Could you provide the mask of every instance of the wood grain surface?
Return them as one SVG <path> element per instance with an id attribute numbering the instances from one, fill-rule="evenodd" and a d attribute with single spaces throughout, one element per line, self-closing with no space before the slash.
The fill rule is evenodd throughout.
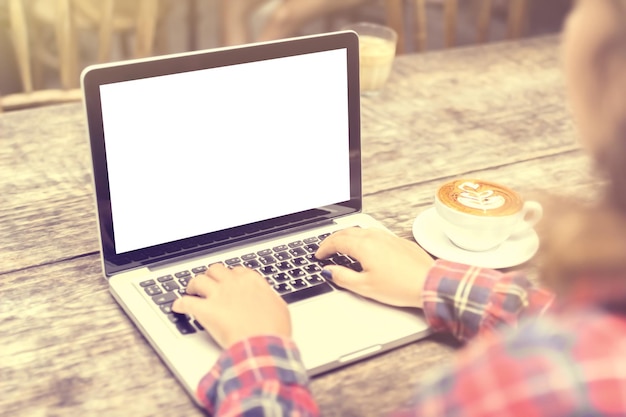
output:
<path id="1" fill-rule="evenodd" d="M 89 153 L 81 105 L 62 105 L 0 115 L 0 370 L 0 411 L 7 416 L 106 416 L 202 415 L 112 298 L 100 270 Z M 414 218 L 432 204 L 434 191 L 441 182 L 462 175 L 501 181 L 530 197 L 538 192 L 594 198 L 599 184 L 585 155 L 580 151 L 565 102 L 556 36 L 398 57 L 392 75 L 383 93 L 362 99 L 362 112 L 364 209 L 401 236 L 413 240 L 411 229 Z M 406 401 L 425 373 L 451 360 L 456 346 L 446 337 L 436 336 L 312 379 L 311 388 L 325 416 L 381 416 Z"/>

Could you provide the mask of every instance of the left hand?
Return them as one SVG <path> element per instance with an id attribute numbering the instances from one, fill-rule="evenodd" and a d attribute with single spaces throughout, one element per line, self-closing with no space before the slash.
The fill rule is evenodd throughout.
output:
<path id="1" fill-rule="evenodd" d="M 228 268 L 221 264 L 214 264 L 203 274 L 198 275 L 191 279 L 187 287 L 188 295 L 176 300 L 172 306 L 174 312 L 193 315 L 212 336 L 221 347 L 226 348 L 241 340 L 260 335 L 291 336 L 291 324 L 289 312 L 285 302 L 257 272 L 243 267 Z"/>

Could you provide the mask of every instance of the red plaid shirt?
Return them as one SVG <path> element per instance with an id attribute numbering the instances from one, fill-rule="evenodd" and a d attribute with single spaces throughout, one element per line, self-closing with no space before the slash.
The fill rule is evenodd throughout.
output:
<path id="1" fill-rule="evenodd" d="M 433 330 L 450 332 L 463 341 L 475 339 L 460 351 L 451 365 L 425 378 L 411 403 L 392 415 L 396 417 L 461 415 L 466 416 L 626 416 L 626 362 L 623 358 L 626 351 L 626 279 L 581 280 L 570 297 L 555 304 L 551 294 L 535 286 L 520 273 L 502 273 L 439 260 L 430 272 L 424 288 L 424 311 Z M 241 341 L 226 351 L 198 387 L 198 396 L 211 414 L 233 416 L 264 415 L 317 416 L 319 411 L 307 388 L 307 376 L 294 343 L 290 340 L 267 336 Z"/>

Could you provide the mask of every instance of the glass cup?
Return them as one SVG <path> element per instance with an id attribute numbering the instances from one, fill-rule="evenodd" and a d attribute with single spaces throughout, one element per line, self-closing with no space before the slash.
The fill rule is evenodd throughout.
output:
<path id="1" fill-rule="evenodd" d="M 367 95 L 374 95 L 379 93 L 385 84 L 390 74 L 395 56 L 397 40 L 397 34 L 392 28 L 378 24 L 366 22 L 359 22 L 346 27 L 343 29 L 355 31 L 359 37 L 360 69 L 360 89 L 362 94 Z"/>

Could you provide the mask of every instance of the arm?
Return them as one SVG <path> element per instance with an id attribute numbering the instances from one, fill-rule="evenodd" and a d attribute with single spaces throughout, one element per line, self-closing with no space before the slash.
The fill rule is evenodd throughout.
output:
<path id="1" fill-rule="evenodd" d="M 344 253 L 360 261 L 364 271 L 356 272 L 335 264 L 325 267 L 325 276 L 330 276 L 335 283 L 359 294 L 391 305 L 423 308 L 430 325 L 436 331 L 448 331 L 464 342 L 478 334 L 491 332 L 503 325 L 514 326 L 521 317 L 540 313 L 549 306 L 553 298 L 552 294 L 535 286 L 520 272 L 504 274 L 496 271 L 439 260 L 435 262 L 427 253 L 416 244 L 381 230 L 353 228 L 340 231 L 326 238 L 315 255 L 320 259 L 337 252 Z"/>
<path id="2" fill-rule="evenodd" d="M 197 390 L 197 397 L 212 415 L 244 416 L 257 415 L 296 415 L 305 417 L 318 415 L 317 408 L 307 388 L 308 377 L 301 361 L 299 352 L 291 338 L 291 325 L 287 305 L 257 272 L 241 267 L 230 269 L 220 263 L 209 267 L 205 273 L 195 276 L 186 287 L 188 295 L 178 299 L 172 306 L 172 311 L 193 315 L 209 332 L 218 344 L 225 349 L 211 371 L 201 381 Z"/>
<path id="3" fill-rule="evenodd" d="M 424 286 L 422 297 L 424 312 L 431 327 L 436 331 L 446 331 L 451 333 L 459 340 L 466 341 L 479 334 L 491 333 L 504 326 L 515 327 L 520 320 L 526 317 L 543 313 L 553 301 L 553 295 L 531 283 L 522 272 L 503 273 L 498 271 L 474 267 L 446 261 L 438 260 L 428 273 Z"/>
<path id="4" fill-rule="evenodd" d="M 271 336 L 258 336 L 238 342 L 223 352 L 219 360 L 198 386 L 197 396 L 211 415 L 226 415 L 230 416 L 247 415 L 279 416 L 284 415 L 313 416 L 320 415 L 307 387 L 308 378 L 295 345 L 290 339 Z"/>
<path id="5" fill-rule="evenodd" d="M 538 320 L 526 321 L 517 328 L 501 331 L 488 337 L 481 337 L 461 349 L 448 365 L 422 377 L 418 388 L 407 408 L 391 415 L 395 417 L 424 416 L 447 416 L 462 415 L 466 417 L 505 416 L 527 416 L 544 417 L 586 415 L 596 416 L 618 414 L 614 409 L 609 412 L 603 412 L 614 406 L 606 395 L 606 386 L 619 378 L 611 370 L 621 354 L 617 348 L 609 358 L 601 345 L 607 346 L 607 340 L 584 340 L 579 336 L 585 333 L 585 321 L 574 323 L 566 318 L 545 316 Z M 597 367 L 604 370 L 599 375 Z"/>

